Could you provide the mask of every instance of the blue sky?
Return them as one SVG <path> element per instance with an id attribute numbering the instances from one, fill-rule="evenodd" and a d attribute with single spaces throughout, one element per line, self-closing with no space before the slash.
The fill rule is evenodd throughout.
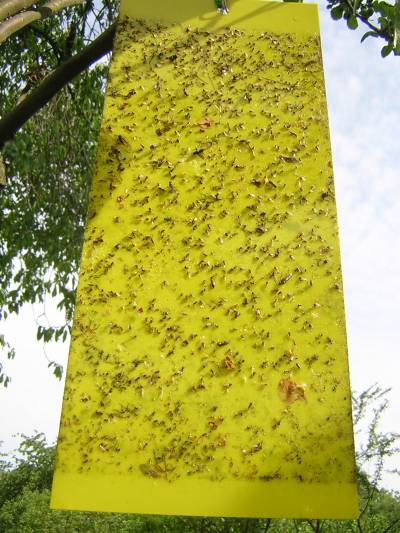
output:
<path id="1" fill-rule="evenodd" d="M 400 122 L 400 103 L 396 96 L 399 84 L 399 58 L 389 57 L 384 60 L 380 57 L 381 42 L 369 38 L 361 45 L 359 41 L 364 31 L 349 31 L 343 21 L 333 22 L 324 8 L 320 10 L 322 39 L 339 221 L 346 309 L 351 379 L 353 389 L 361 391 L 376 382 L 383 387 L 391 387 L 391 405 L 384 419 L 383 428 L 388 431 L 399 431 L 400 384 L 397 377 L 400 371 L 398 336 L 400 309 L 400 239 L 398 230 L 400 223 L 400 176 L 398 161 Z M 385 475 L 384 484 L 400 490 L 400 479 Z M 400 462 L 398 457 L 390 466 L 399 468 Z"/>
<path id="2" fill-rule="evenodd" d="M 400 174 L 399 170 L 400 102 L 398 97 L 400 58 L 389 57 L 383 60 L 380 56 L 381 43 L 373 38 L 359 44 L 363 31 L 349 31 L 344 21 L 333 22 L 325 8 L 326 2 L 320 2 L 321 30 L 339 220 L 352 388 L 359 392 L 376 383 L 385 388 L 392 388 L 390 395 L 391 405 L 384 418 L 383 429 L 390 431 L 399 431 L 400 379 L 399 319 L 400 315 Z M 50 442 L 56 440 L 64 385 L 52 377 L 42 344 L 36 341 L 36 317 L 42 313 L 42 308 L 25 307 L 19 316 L 10 318 L 2 329 L 17 349 L 17 357 L 5 366 L 14 378 L 7 390 L 0 390 L 0 439 L 5 450 L 11 449 L 18 440 L 12 436 L 17 433 L 32 434 L 34 430 L 45 432 Z M 68 343 L 61 345 L 48 345 L 46 350 L 50 359 L 66 364 Z M 400 480 L 387 475 L 383 485 L 400 490 Z M 50 300 L 46 309 L 53 323 L 61 323 L 62 317 L 56 317 Z M 400 468 L 399 456 L 390 466 Z M 362 434 L 357 440 L 358 445 L 362 439 Z"/>

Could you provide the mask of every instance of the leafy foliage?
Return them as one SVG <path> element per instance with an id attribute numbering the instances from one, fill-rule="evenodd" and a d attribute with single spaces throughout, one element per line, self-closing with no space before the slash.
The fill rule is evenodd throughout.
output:
<path id="1" fill-rule="evenodd" d="M 2 508 L 6 502 L 14 499 L 21 495 L 24 490 L 30 490 L 41 491 L 51 486 L 54 457 L 54 448 L 47 445 L 43 434 L 37 434 L 32 437 L 22 436 L 22 440 L 17 452 L 7 461 L 3 460 L 0 466 L 0 507 Z"/>
<path id="2" fill-rule="evenodd" d="M 13 359 L 15 355 L 15 351 L 5 338 L 4 335 L 0 334 L 0 351 L 1 351 L 7 355 L 5 356 L 9 359 Z M 3 371 L 3 366 L 0 361 L 0 385 L 4 385 L 6 388 L 10 380 L 9 376 L 6 375 Z"/>
<path id="3" fill-rule="evenodd" d="M 103 63 L 91 69 L 66 87 L 44 108 L 27 123 L 11 143 L 6 144 L 2 154 L 8 175 L 0 190 L 0 319 L 5 319 L 10 314 L 16 314 L 25 303 L 44 302 L 47 293 L 58 299 L 58 308 L 65 312 L 66 323 L 58 328 L 39 325 L 36 338 L 45 340 L 66 340 L 72 319 L 77 276 L 90 181 L 102 111 L 107 64 Z M 116 10 L 116 1 L 105 1 L 99 9 L 89 2 L 27 27 L 1 45 L 0 66 L 0 115 L 4 116 L 47 74 L 74 53 L 78 52 L 113 21 Z M 0 348 L 9 357 L 15 355 L 4 336 L 0 336 Z M 10 379 L 3 373 L 0 363 L 0 383 L 7 384 Z M 61 366 L 51 362 L 55 375 L 61 377 Z"/>
<path id="4" fill-rule="evenodd" d="M 3 319 L 10 313 L 17 313 L 24 303 L 43 302 L 47 292 L 59 299 L 58 307 L 66 311 L 67 324 L 58 328 L 39 326 L 37 336 L 45 341 L 65 339 L 72 318 L 76 281 L 86 210 L 91 171 L 95 152 L 95 144 L 102 107 L 102 97 L 101 86 L 104 81 L 104 68 L 98 67 L 74 83 L 71 96 L 67 88 L 29 122 L 14 142 L 7 145 L 4 151 L 4 158 L 11 176 L 4 188 L 0 202 L 0 248 L 1 252 L 0 267 L 2 274 L 0 284 L 0 303 Z"/>
<path id="5" fill-rule="evenodd" d="M 396 56 L 400 54 L 400 43 L 398 39 L 400 17 L 400 3 L 395 4 L 391 4 L 384 1 L 374 0 L 328 0 L 327 7 L 330 10 L 331 16 L 334 20 L 344 19 L 350 29 L 354 30 L 358 28 L 360 23 L 370 28 L 362 37 L 361 42 L 370 37 L 380 38 L 386 42 L 381 51 L 382 58 L 393 52 Z"/>
<path id="6" fill-rule="evenodd" d="M 49 503 L 54 454 L 54 447 L 47 445 L 43 434 L 37 434 L 32 437 L 24 436 L 16 454 L 7 460 L 0 461 L 0 531 L 7 533 L 35 533 L 40 530 L 49 533 L 61 533 L 67 531 L 91 533 L 165 532 L 232 533 L 328 533 L 395 533 L 400 523 L 400 496 L 378 488 L 378 484 L 381 479 L 386 459 L 396 453 L 399 436 L 393 433 L 382 433 L 379 428 L 381 417 L 387 405 L 387 392 L 375 386 L 354 399 L 354 420 L 357 427 L 369 422 L 368 439 L 358 454 L 361 515 L 359 521 L 241 519 L 125 515 L 125 514 L 72 512 L 49 510 Z M 369 477 L 364 470 L 371 458 L 375 458 L 377 467 Z"/>

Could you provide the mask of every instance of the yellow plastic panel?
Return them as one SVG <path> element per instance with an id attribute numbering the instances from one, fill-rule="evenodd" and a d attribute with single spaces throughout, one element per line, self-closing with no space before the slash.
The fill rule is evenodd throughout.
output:
<path id="1" fill-rule="evenodd" d="M 212 0 L 156 0 L 140 2 L 123 1 L 105 106 L 84 245 L 52 495 L 52 508 L 163 514 L 270 517 L 349 518 L 357 516 L 357 504 L 345 324 L 333 178 L 316 6 L 245 0 L 230 2 L 230 15 L 217 15 Z"/>

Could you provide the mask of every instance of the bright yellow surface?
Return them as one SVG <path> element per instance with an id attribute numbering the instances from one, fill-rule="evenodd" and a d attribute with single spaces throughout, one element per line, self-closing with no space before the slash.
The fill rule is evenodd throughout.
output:
<path id="1" fill-rule="evenodd" d="M 232 2 L 229 16 L 215 15 L 212 1 L 123 2 L 109 82 L 85 240 L 52 495 L 52 508 L 152 513 L 235 516 L 347 518 L 357 516 L 353 441 L 344 313 L 334 191 L 316 6 L 245 1 Z"/>

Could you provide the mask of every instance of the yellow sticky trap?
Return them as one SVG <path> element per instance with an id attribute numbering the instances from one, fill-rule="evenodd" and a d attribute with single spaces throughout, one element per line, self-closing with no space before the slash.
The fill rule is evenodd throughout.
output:
<path id="1" fill-rule="evenodd" d="M 213 0 L 159 0 L 135 2 L 124 0 L 122 4 L 107 94 L 85 239 L 52 494 L 52 508 L 142 513 L 256 517 L 353 518 L 358 515 L 344 312 L 333 178 L 316 6 L 245 0 L 230 2 L 230 15 L 217 15 Z"/>

